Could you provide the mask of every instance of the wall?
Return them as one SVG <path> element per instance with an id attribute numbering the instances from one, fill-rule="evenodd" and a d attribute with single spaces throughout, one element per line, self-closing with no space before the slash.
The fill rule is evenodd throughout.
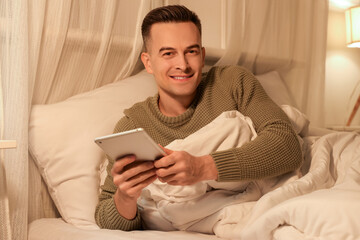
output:
<path id="1" fill-rule="evenodd" d="M 226 36 L 227 32 L 226 25 L 227 17 L 226 13 L 229 6 L 228 1 L 224 0 L 195 0 L 178 0 L 177 3 L 184 5 L 191 9 L 195 11 L 203 23 L 207 23 L 202 25 L 202 36 L 203 46 L 205 47 L 207 59 L 217 59 L 222 56 L 223 52 L 222 52 L 226 47 Z M 213 64 L 214 62 L 209 61 L 208 64 Z"/>
<path id="2" fill-rule="evenodd" d="M 345 25 L 345 20 L 344 11 L 329 10 L 328 27 L 328 34 L 327 51 L 326 64 L 325 115 L 325 122 L 326 126 L 345 125 L 349 117 L 355 103 L 360 93 L 360 86 L 356 87 L 357 83 L 360 82 L 360 48 L 346 48 Z M 360 108 L 352 122 L 351 126 L 360 125 Z M 350 100 L 350 96 L 354 89 L 356 90 L 352 98 Z"/>

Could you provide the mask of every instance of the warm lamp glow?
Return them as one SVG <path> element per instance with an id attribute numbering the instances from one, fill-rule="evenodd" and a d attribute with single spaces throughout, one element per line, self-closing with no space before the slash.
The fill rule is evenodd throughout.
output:
<path id="1" fill-rule="evenodd" d="M 356 6 L 356 7 L 349 8 L 349 9 L 345 11 L 346 25 L 346 35 L 347 43 L 348 47 L 356 47 L 360 48 L 360 6 Z M 346 126 L 350 126 L 351 123 L 357 111 L 360 106 L 360 94 L 359 96 L 346 125 Z"/>
<path id="2" fill-rule="evenodd" d="M 346 34 L 347 46 L 350 47 L 356 47 L 360 48 L 360 6 L 356 6 L 356 7 L 349 8 L 349 9 L 345 11 L 346 25 Z"/>

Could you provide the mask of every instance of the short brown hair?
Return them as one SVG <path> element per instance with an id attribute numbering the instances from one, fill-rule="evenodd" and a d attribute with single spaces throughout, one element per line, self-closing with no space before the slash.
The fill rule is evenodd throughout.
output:
<path id="1" fill-rule="evenodd" d="M 141 28 L 142 34 L 145 49 L 146 51 L 146 44 L 148 40 L 150 33 L 151 26 L 156 23 L 182 22 L 193 22 L 198 29 L 201 37 L 202 30 L 201 32 L 201 23 L 196 13 L 193 12 L 184 6 L 180 5 L 169 5 L 167 6 L 160 7 L 152 10 L 147 14 L 143 20 Z"/>

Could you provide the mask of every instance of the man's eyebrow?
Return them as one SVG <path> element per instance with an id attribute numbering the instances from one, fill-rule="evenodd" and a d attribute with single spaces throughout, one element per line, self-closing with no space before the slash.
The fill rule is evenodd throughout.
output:
<path id="1" fill-rule="evenodd" d="M 175 48 L 169 47 L 163 47 L 159 49 L 159 53 L 161 53 L 163 51 L 168 51 L 171 50 L 169 51 L 175 50 Z"/>
<path id="2" fill-rule="evenodd" d="M 195 48 L 200 49 L 201 48 L 199 44 L 194 44 L 192 45 L 187 47 L 187 49 L 190 49 Z"/>
<path id="3" fill-rule="evenodd" d="M 169 47 L 163 47 L 159 49 L 159 53 L 161 53 L 163 51 L 171 51 L 175 50 L 175 48 Z M 199 44 L 194 44 L 189 46 L 185 49 L 190 49 L 195 48 L 199 49 L 201 48 Z"/>

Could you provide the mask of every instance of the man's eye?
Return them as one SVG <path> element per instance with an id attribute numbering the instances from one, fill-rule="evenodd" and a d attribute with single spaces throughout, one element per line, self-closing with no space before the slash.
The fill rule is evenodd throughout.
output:
<path id="1" fill-rule="evenodd" d="M 163 56 L 171 56 L 172 54 L 172 52 L 167 52 L 163 53 Z"/>
<path id="2" fill-rule="evenodd" d="M 198 54 L 198 51 L 196 50 L 189 50 L 188 53 L 193 55 Z"/>

